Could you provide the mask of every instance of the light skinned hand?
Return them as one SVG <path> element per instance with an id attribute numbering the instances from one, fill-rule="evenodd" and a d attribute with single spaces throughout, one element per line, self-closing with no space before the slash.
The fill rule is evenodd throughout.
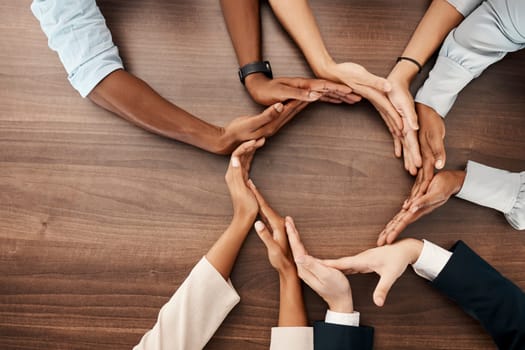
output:
<path id="1" fill-rule="evenodd" d="M 415 183 L 412 189 L 410 198 L 412 200 L 420 196 L 425 193 L 434 175 L 434 169 L 441 170 L 445 166 L 446 158 L 446 154 L 444 145 L 445 129 L 445 125 L 442 117 L 430 107 L 420 103 L 416 103 L 416 110 L 419 117 L 419 140 L 422 158 L 422 168 L 418 171 L 418 175 Z"/>
<path id="2" fill-rule="evenodd" d="M 263 146 L 265 142 L 264 138 L 261 139 L 248 141 L 241 144 L 233 151 L 225 177 L 225 180 L 229 190 L 232 201 L 234 212 L 234 216 L 241 217 L 246 216 L 255 219 L 259 207 L 256 199 L 252 192 L 248 187 L 249 173 L 254 155 L 256 150 Z"/>
<path id="3" fill-rule="evenodd" d="M 373 296 L 374 303 L 381 308 L 384 304 L 388 294 L 393 285 L 396 281 L 404 272 L 409 264 L 415 263 L 421 253 L 423 242 L 415 239 L 404 239 L 393 244 L 367 250 L 354 256 L 345 257 L 333 260 L 322 260 L 323 264 L 341 270 L 346 274 L 369 273 L 373 272 L 377 273 L 380 277 L 379 281 L 374 291 Z"/>
<path id="4" fill-rule="evenodd" d="M 417 175 L 418 168 L 422 167 L 422 158 L 420 152 L 420 148 L 417 135 L 418 125 L 418 117 L 415 110 L 414 100 L 409 90 L 409 84 L 405 80 L 397 79 L 395 74 L 391 74 L 388 78 L 392 88 L 387 94 L 390 101 L 403 120 L 403 133 L 404 137 L 401 138 L 405 169 L 413 176 Z M 396 156 L 400 157 L 401 150 L 396 149 Z"/>
<path id="5" fill-rule="evenodd" d="M 311 102 L 292 100 L 285 104 L 277 103 L 267 108 L 261 113 L 255 116 L 247 116 L 239 117 L 233 120 L 225 127 L 220 129 L 220 144 L 222 145 L 216 153 L 223 154 L 230 154 L 241 142 L 263 138 L 267 138 L 273 135 L 282 127 L 307 106 Z"/>
<path id="6" fill-rule="evenodd" d="M 339 81 L 349 86 L 355 94 L 362 96 L 371 102 L 380 114 L 395 140 L 402 137 L 403 123 L 401 117 L 392 105 L 386 95 L 387 92 L 391 91 L 392 87 L 390 83 L 387 79 L 377 76 L 369 72 L 362 66 L 354 63 L 348 62 L 337 64 L 335 62 L 329 64 L 322 74 L 328 79 L 335 81 Z"/>
<path id="7" fill-rule="evenodd" d="M 257 221 L 254 226 L 257 233 L 267 248 L 268 256 L 270 263 L 281 275 L 290 273 L 296 275 L 295 266 L 285 230 L 285 219 L 270 206 L 251 180 L 249 180 L 248 185 L 258 204 L 259 209 L 259 213 L 263 221 Z"/>
<path id="8" fill-rule="evenodd" d="M 342 313 L 351 313 L 354 311 L 353 306 L 353 302 L 351 289 L 349 281 L 343 273 L 335 268 L 324 265 L 321 260 L 309 255 L 301 241 L 299 234 L 291 217 L 286 217 L 286 230 L 293 255 L 296 264 L 299 277 L 319 295 L 323 298 L 328 305 L 330 310 Z"/>
<path id="9" fill-rule="evenodd" d="M 343 103 L 353 104 L 361 100 L 361 96 L 352 93 L 352 89 L 346 85 L 320 79 L 298 78 L 293 78 L 283 77 L 270 79 L 260 72 L 246 76 L 245 85 L 252 98 L 258 103 L 264 105 L 268 105 L 293 99 L 302 101 L 311 102 L 318 100 L 333 103 Z"/>
<path id="10" fill-rule="evenodd" d="M 416 221 L 421 217 L 433 211 L 447 202 L 450 197 L 460 191 L 464 181 L 465 175 L 465 171 L 441 171 L 434 176 L 425 194 L 413 200 L 409 206 L 400 210 L 386 226 L 379 236 L 377 243 L 378 247 L 387 244 L 391 244 L 401 233 L 408 225 Z"/>

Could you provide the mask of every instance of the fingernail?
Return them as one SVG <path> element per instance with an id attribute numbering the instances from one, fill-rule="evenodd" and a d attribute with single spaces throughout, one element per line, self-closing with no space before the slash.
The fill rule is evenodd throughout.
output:
<path id="1" fill-rule="evenodd" d="M 256 221 L 254 225 L 255 228 L 258 233 L 262 231 L 263 231 L 265 226 L 264 225 L 261 221 Z"/>
<path id="2" fill-rule="evenodd" d="M 281 103 L 276 103 L 278 104 L 274 104 L 274 108 L 277 112 L 281 112 L 283 109 L 283 104 Z"/>
<path id="3" fill-rule="evenodd" d="M 315 100 L 320 98 L 322 95 L 322 94 L 315 91 L 310 91 L 308 95 L 309 98 L 311 99 L 315 99 Z"/>
<path id="4" fill-rule="evenodd" d="M 239 158 L 234 156 L 234 157 L 231 158 L 231 163 L 232 167 L 236 168 L 240 167 L 240 163 Z"/>
<path id="5" fill-rule="evenodd" d="M 247 181 L 249 185 L 255 188 L 256 188 L 256 187 L 252 180 L 250 179 Z"/>
<path id="6" fill-rule="evenodd" d="M 413 206 L 410 210 L 411 213 L 416 213 L 419 209 L 419 207 L 417 206 Z"/>
<path id="7" fill-rule="evenodd" d="M 437 169 L 441 169 L 443 166 L 443 161 L 440 159 L 438 159 L 435 164 L 435 166 Z"/>

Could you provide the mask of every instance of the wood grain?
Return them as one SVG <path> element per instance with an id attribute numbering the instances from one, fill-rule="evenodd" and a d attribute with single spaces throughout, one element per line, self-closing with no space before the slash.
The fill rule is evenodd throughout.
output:
<path id="1" fill-rule="evenodd" d="M 45 38 L 25 1 L 1 1 L 0 44 L 0 349 L 130 349 L 155 322 L 157 312 L 228 224 L 232 210 L 223 176 L 228 159 L 147 133 L 81 99 L 70 86 L 56 54 L 48 49 Z M 269 142 L 255 159 L 252 178 L 276 209 L 295 218 L 311 253 L 325 258 L 353 254 L 372 246 L 380 229 L 397 210 L 410 188 L 412 180 L 392 154 L 391 140 L 379 116 L 366 101 L 355 106 L 311 105 Z M 106 0 L 98 1 L 128 69 L 151 84 L 163 96 L 210 122 L 224 124 L 236 116 L 253 114 L 261 110 L 246 94 L 236 77 L 237 64 L 217 1 L 136 1 Z M 460 168 L 470 159 L 514 171 L 525 170 L 525 52 L 510 54 L 464 90 L 447 119 L 448 168 Z M 384 308 L 375 308 L 371 297 L 377 278 L 371 275 L 351 277 L 356 308 L 362 313 L 362 323 L 376 326 L 375 349 L 494 349 L 493 343 L 477 323 L 409 271 L 395 285 Z M 387 74 L 428 5 L 428 1 L 312 0 L 312 4 L 328 46 L 336 59 L 360 62 L 377 74 Z M 454 198 L 447 205 L 407 229 L 404 235 L 429 239 L 446 247 L 460 238 L 521 287 L 525 289 L 525 236 L 511 229 L 501 214 Z M 247 240 L 231 279 L 243 298 L 208 345 L 208 349 L 268 349 L 270 328 L 276 324 L 278 309 L 278 278 L 268 263 L 262 243 L 252 233 Z M 308 76 L 312 75 L 299 51 L 264 4 L 263 9 L 264 57 L 271 60 L 276 76 Z M 310 320 L 323 318 L 326 306 L 311 290 L 305 290 Z"/>

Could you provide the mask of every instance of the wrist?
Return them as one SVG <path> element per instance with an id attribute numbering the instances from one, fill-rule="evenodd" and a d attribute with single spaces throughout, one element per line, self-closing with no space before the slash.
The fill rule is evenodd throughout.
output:
<path id="1" fill-rule="evenodd" d="M 336 75 L 335 71 L 337 64 L 329 54 L 325 53 L 324 55 L 321 55 L 321 58 L 311 64 L 311 66 L 315 76 L 318 78 L 326 79 L 332 81 L 338 81 L 337 75 Z"/>
<path id="2" fill-rule="evenodd" d="M 351 292 L 347 292 L 349 293 L 345 296 L 333 301 L 327 302 L 328 304 L 329 310 L 334 312 L 341 313 L 352 313 L 354 312 L 353 303 Z"/>
<path id="3" fill-rule="evenodd" d="M 252 212 L 248 210 L 235 209 L 233 217 L 230 226 L 234 226 L 239 228 L 241 229 L 245 229 L 249 230 L 254 222 L 257 215 L 257 212 Z"/>
<path id="4" fill-rule="evenodd" d="M 390 73 L 387 79 L 390 81 L 395 81 L 408 87 L 409 87 L 411 83 L 419 72 L 418 66 L 411 62 L 406 60 L 402 60 L 397 62 Z"/>
<path id="5" fill-rule="evenodd" d="M 453 191 L 453 193 L 454 195 L 460 192 L 460 191 L 463 186 L 465 179 L 466 175 L 466 171 L 460 170 L 456 170 L 458 171 L 453 171 L 451 172 L 454 177 L 455 183 L 455 187 Z"/>
<path id="6" fill-rule="evenodd" d="M 281 266 L 278 270 L 279 277 L 280 283 L 281 286 L 286 285 L 300 283 L 300 279 L 297 273 L 297 269 L 295 268 L 295 264 L 286 262 L 288 263 L 282 264 L 285 266 Z"/>
<path id="7" fill-rule="evenodd" d="M 409 254 L 408 255 L 410 259 L 409 264 L 414 264 L 419 258 L 421 254 L 423 247 L 424 244 L 422 240 L 415 239 L 411 238 L 404 240 L 407 241 Z"/>

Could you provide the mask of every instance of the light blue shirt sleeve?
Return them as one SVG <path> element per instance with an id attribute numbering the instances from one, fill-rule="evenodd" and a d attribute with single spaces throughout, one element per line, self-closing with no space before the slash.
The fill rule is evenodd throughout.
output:
<path id="1" fill-rule="evenodd" d="M 471 161 L 467 162 L 466 175 L 463 185 L 460 191 L 456 196 L 480 205 L 492 208 L 503 213 L 511 226 L 518 230 L 525 230 L 525 171 L 520 173 L 514 173 L 490 167 Z"/>
<path id="2" fill-rule="evenodd" d="M 450 32 L 443 44 L 435 64 L 427 79 L 416 95 L 415 101 L 426 105 L 432 108 L 443 117 L 450 111 L 460 91 L 472 80 L 478 77 L 487 67 L 500 60 L 509 52 L 517 51 L 525 47 L 525 0 L 486 0 L 473 10 L 458 27 Z"/>
<path id="3" fill-rule="evenodd" d="M 471 12 L 481 4 L 484 0 L 448 0 L 446 1 L 455 7 L 457 11 L 461 13 L 463 17 L 467 17 Z"/>
<path id="4" fill-rule="evenodd" d="M 97 5 L 95 0 L 34 0 L 31 6 L 31 10 L 40 23 L 41 27 L 48 39 L 48 44 L 51 49 L 57 52 L 67 72 L 69 81 L 82 97 L 86 97 L 99 82 L 112 72 L 124 68 L 117 48 L 112 41 L 112 37 L 104 18 Z"/>

